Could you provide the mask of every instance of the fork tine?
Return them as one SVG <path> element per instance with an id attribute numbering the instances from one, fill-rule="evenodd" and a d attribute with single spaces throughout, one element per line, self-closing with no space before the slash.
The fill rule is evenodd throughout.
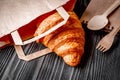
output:
<path id="1" fill-rule="evenodd" d="M 100 44 L 99 42 L 96 48 L 97 49 L 99 49 L 97 50 L 104 52 L 102 51 L 106 51 L 106 48 L 100 45 Z"/>
<path id="2" fill-rule="evenodd" d="M 98 45 L 97 48 L 99 50 L 101 50 L 102 46 L 100 45 Z"/>
<path id="3" fill-rule="evenodd" d="M 102 52 L 103 52 L 107 51 L 106 47 Z"/>
<path id="4" fill-rule="evenodd" d="M 104 52 L 106 51 L 106 48 L 102 48 L 101 51 Z"/>
<path id="5" fill-rule="evenodd" d="M 96 49 L 99 49 L 101 46 L 99 42 L 98 45 L 97 44 Z"/>
<path id="6" fill-rule="evenodd" d="M 101 51 L 105 48 L 102 46 L 98 49 Z"/>
<path id="7" fill-rule="evenodd" d="M 110 49 L 108 48 L 106 48 L 102 51 L 105 52 Z"/>
<path id="8" fill-rule="evenodd" d="M 100 45 L 98 49 L 99 50 L 101 50 L 103 47 Z"/>

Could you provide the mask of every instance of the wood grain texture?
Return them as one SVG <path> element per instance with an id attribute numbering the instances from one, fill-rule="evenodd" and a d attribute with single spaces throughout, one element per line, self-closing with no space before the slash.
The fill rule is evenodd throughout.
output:
<path id="1" fill-rule="evenodd" d="M 14 46 L 11 46 L 1 50 L 0 53 L 0 80 L 120 80 L 120 40 L 116 35 L 114 43 L 111 49 L 108 51 L 104 53 L 103 53 L 99 51 L 95 48 L 100 39 L 107 33 L 97 31 L 97 32 L 89 30 L 85 27 L 86 25 L 87 24 L 83 24 L 85 32 L 86 32 L 86 37 L 85 52 L 82 58 L 80 65 L 76 67 L 71 67 L 65 64 L 63 60 L 55 54 L 53 53 L 47 55 L 34 60 L 29 62 L 19 60 L 13 47 Z M 41 44 L 32 43 L 25 46 L 23 46 L 24 50 L 26 53 L 30 53 L 41 49 L 46 48 Z M 76 10 L 80 11 L 78 10 L 82 11 L 85 6 L 87 4 L 88 0 L 83 0 L 78 0 L 79 4 L 81 7 Z M 85 5 L 84 3 L 84 1 L 87 3 Z M 84 12 L 81 12 L 81 13 L 82 14 Z M 81 5 L 83 5 L 84 4 L 84 6 Z"/>

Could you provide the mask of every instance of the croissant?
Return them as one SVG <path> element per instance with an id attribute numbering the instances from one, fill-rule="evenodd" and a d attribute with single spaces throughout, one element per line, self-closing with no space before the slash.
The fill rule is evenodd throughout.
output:
<path id="1" fill-rule="evenodd" d="M 85 37 L 85 33 L 83 29 L 80 21 L 77 16 L 74 12 L 68 12 L 68 13 L 70 16 L 66 24 L 62 26 L 48 35 L 41 39 L 37 40 L 37 42 L 42 43 L 51 50 L 57 54 L 57 55 L 62 57 L 66 64 L 70 65 L 71 66 L 77 66 L 80 62 L 82 56 L 84 52 L 84 48 L 85 40 L 84 35 Z M 61 16 L 56 12 L 45 19 L 39 24 L 37 29 L 34 35 L 35 36 L 39 35 L 44 32 L 48 30 L 52 27 L 57 24 L 63 20 Z"/>

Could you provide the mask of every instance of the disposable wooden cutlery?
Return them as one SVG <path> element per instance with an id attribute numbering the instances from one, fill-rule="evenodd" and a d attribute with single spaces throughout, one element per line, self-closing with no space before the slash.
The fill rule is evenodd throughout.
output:
<path id="1" fill-rule="evenodd" d="M 105 27 L 108 23 L 108 21 L 107 16 L 120 5 L 120 0 L 116 0 L 102 15 L 97 15 L 90 19 L 90 21 L 88 23 L 87 27 L 92 30 L 99 30 Z"/>
<path id="2" fill-rule="evenodd" d="M 115 26 L 117 27 L 114 27 L 112 31 L 102 38 L 99 42 L 96 48 L 101 51 L 104 52 L 108 50 L 109 50 L 113 43 L 115 35 L 117 34 L 120 29 L 120 26 Z"/>

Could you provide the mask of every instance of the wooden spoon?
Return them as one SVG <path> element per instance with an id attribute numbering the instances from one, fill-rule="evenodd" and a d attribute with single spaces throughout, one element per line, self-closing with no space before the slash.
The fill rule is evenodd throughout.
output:
<path id="1" fill-rule="evenodd" d="M 120 0 L 116 0 L 105 12 L 101 15 L 97 15 L 92 18 L 91 19 L 88 23 L 87 27 L 92 30 L 98 30 L 104 28 L 108 23 L 108 21 L 107 16 L 115 9 L 120 5 Z"/>

